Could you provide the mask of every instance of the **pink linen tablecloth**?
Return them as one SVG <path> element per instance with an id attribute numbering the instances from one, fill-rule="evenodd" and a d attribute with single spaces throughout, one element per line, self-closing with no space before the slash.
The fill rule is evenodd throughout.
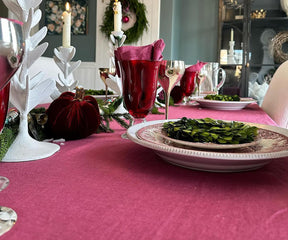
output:
<path id="1" fill-rule="evenodd" d="M 174 239 L 232 239 L 237 240 L 250 239 L 288 239 L 288 159 L 276 160 L 262 168 L 254 171 L 235 173 L 215 173 L 190 170 L 169 164 L 160 159 L 154 152 L 120 137 L 124 131 L 113 122 L 114 133 L 95 134 L 85 139 L 66 142 L 54 156 L 33 162 L 9 163 L 0 163 L 0 175 L 8 177 L 11 182 L 7 189 L 0 193 L 0 205 L 11 207 L 18 213 L 18 221 L 12 229 L 1 237 L 1 240 L 56 240 L 129 239 L 157 240 Z M 255 103 L 240 111 L 218 111 L 188 106 L 170 107 L 170 118 L 176 118 L 184 116 L 197 118 L 210 117 L 219 119 L 236 120 L 276 125 Z M 147 120 L 164 119 L 164 115 L 149 115 Z"/>

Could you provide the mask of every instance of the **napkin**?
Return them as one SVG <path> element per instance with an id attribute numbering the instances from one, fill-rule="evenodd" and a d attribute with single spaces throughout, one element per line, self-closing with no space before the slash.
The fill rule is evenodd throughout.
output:
<path id="1" fill-rule="evenodd" d="M 163 58 L 162 53 L 165 47 L 165 43 L 164 43 L 163 39 L 160 39 L 155 41 L 151 44 L 143 46 L 123 46 L 116 49 L 114 53 L 115 53 L 115 59 L 117 75 L 120 76 L 117 62 L 123 60 L 162 60 Z"/>
<path id="2" fill-rule="evenodd" d="M 115 50 L 115 58 L 120 61 L 123 60 L 163 60 L 162 53 L 165 46 L 164 40 L 160 39 L 156 41 L 155 41 L 151 44 L 144 46 L 124 46 L 120 47 Z"/>
<path id="3" fill-rule="evenodd" d="M 208 63 L 205 62 L 197 61 L 197 63 L 185 69 L 185 71 L 190 72 L 199 72 L 204 65 Z"/>

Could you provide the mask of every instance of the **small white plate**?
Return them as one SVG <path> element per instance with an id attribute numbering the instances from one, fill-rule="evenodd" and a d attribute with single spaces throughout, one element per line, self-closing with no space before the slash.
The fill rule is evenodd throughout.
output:
<path id="1" fill-rule="evenodd" d="M 201 107 L 209 108 L 217 110 L 240 110 L 244 108 L 249 104 L 257 102 L 256 101 L 256 100 L 249 98 L 241 98 L 240 101 L 228 101 L 210 100 L 202 98 L 196 98 L 195 101 L 200 104 Z"/>

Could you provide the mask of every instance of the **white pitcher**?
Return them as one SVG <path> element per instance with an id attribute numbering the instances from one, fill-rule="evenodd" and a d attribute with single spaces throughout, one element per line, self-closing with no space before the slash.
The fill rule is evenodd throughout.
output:
<path id="1" fill-rule="evenodd" d="M 217 62 L 209 62 L 203 66 L 200 73 L 206 76 L 205 80 L 202 81 L 200 85 L 200 94 L 218 94 L 219 90 L 223 85 L 225 81 L 226 77 L 226 73 L 224 69 L 220 68 L 219 67 L 219 63 Z M 219 72 L 221 72 L 221 80 L 218 84 L 219 78 Z"/>

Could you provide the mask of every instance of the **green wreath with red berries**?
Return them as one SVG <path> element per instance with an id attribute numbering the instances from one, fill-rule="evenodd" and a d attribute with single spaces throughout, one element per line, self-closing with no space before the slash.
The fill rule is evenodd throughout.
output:
<path id="1" fill-rule="evenodd" d="M 146 17 L 146 6 L 142 3 L 137 0 L 121 0 L 122 10 L 122 31 L 125 33 L 126 37 L 125 43 L 128 44 L 138 41 L 143 34 L 144 30 L 148 31 L 148 21 Z M 109 5 L 107 5 L 105 13 L 103 19 L 103 23 L 100 27 L 101 32 L 105 34 L 105 36 L 109 39 L 111 33 L 114 29 L 114 15 L 113 6 L 114 0 L 111 0 Z"/>

